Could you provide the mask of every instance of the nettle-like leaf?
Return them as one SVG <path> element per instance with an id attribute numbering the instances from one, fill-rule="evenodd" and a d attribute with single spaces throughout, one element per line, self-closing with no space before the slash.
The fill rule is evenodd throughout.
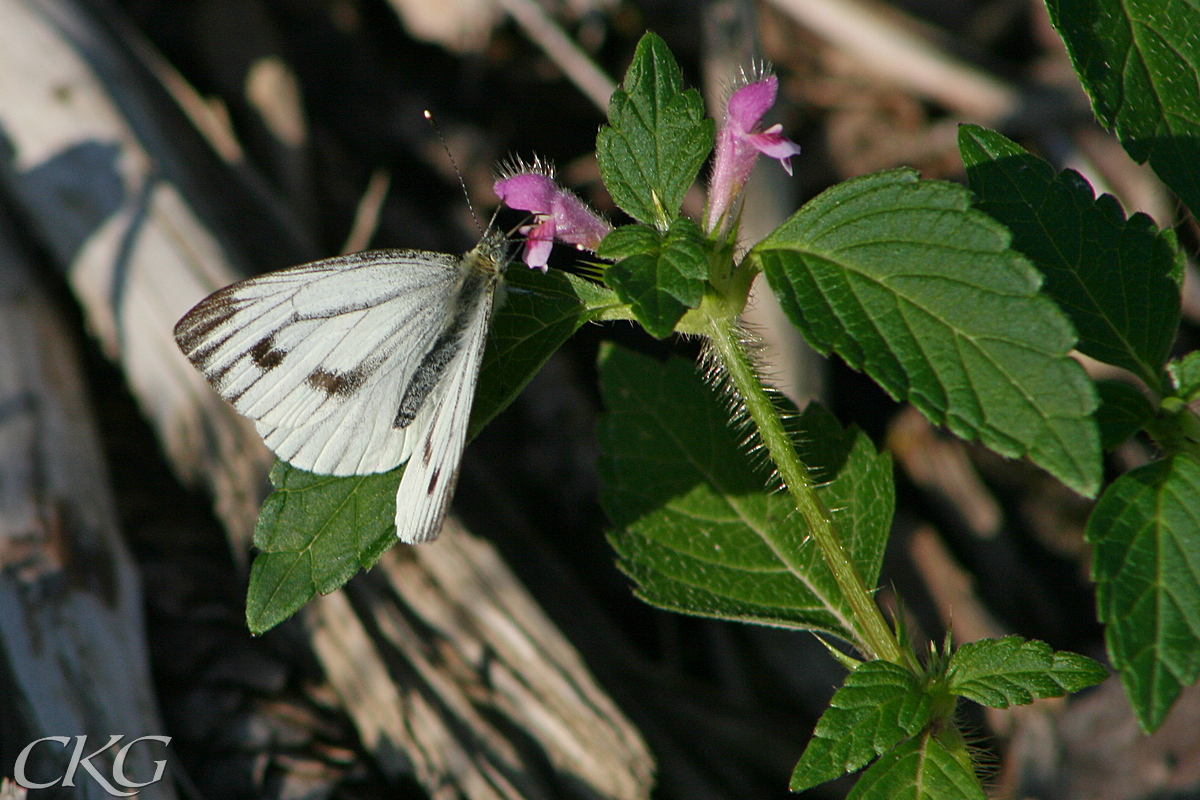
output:
<path id="1" fill-rule="evenodd" d="M 385 473 L 364 476 L 332 477 L 305 472 L 280 461 L 270 472 L 275 491 L 263 502 L 253 540 L 260 553 L 255 557 L 247 592 L 247 623 L 252 632 L 259 635 L 295 613 L 316 592 L 326 594 L 340 587 L 361 569 L 370 568 L 384 551 L 395 544 L 395 496 L 404 467 Z M 511 402 L 551 354 L 585 322 L 603 311 L 601 293 L 571 276 L 513 268 L 507 273 L 504 299 L 493 321 L 472 413 L 470 436 Z"/>
<path id="2" fill-rule="evenodd" d="M 259 635 L 291 616 L 317 592 L 326 594 L 342 586 L 361 569 L 369 569 L 395 541 L 395 495 L 402 469 L 373 475 L 346 477 L 322 476 L 300 470 L 278 460 L 269 475 L 275 489 L 261 508 L 254 535 L 254 545 L 260 551 L 253 561 L 247 594 L 246 619 L 251 633 Z"/>
<path id="3" fill-rule="evenodd" d="M 1188 454 L 1179 454 L 1134 469 L 1117 479 L 1104 493 L 1090 517 L 1086 531 L 1087 541 L 1094 546 L 1092 576 L 1097 584 L 1097 604 L 1113 666 L 1120 671 L 1121 678 L 1141 726 L 1148 732 L 1158 728 L 1182 688 L 1200 677 L 1200 531 L 1200 464 Z"/>
<path id="4" fill-rule="evenodd" d="M 1035 699 L 1062 696 L 1102 682 L 1108 674 L 1101 664 L 1085 656 L 1068 652 L 1056 652 L 1045 643 L 1016 636 L 1009 636 L 999 639 L 978 641 L 962 645 L 951 657 L 947 677 L 949 692 L 990 707 L 1000 708 L 1031 703 Z"/>
<path id="5" fill-rule="evenodd" d="M 859 769 L 925 728 L 932 718 L 932 700 L 915 675 L 907 669 L 890 662 L 877 660 L 864 663 L 851 672 L 831 700 L 829 707 L 820 718 L 809 743 L 794 770 L 789 787 L 793 792 L 798 792 Z"/>
<path id="6" fill-rule="evenodd" d="M 1135 433 L 1147 425 L 1154 416 L 1155 408 L 1151 402 L 1139 389 L 1128 383 L 1117 380 L 1105 380 L 1097 382 L 1097 388 L 1100 398 L 1100 405 L 1096 412 L 1096 420 L 1100 431 L 1102 447 L 1107 451 L 1111 451 L 1124 442 Z"/>
<path id="7" fill-rule="evenodd" d="M 503 294 L 493 320 L 472 410 L 469 437 L 473 438 L 486 424 L 511 403 L 551 355 L 583 325 L 599 316 L 607 307 L 604 303 L 616 304 L 616 298 L 607 297 L 607 290 L 575 275 L 558 271 L 544 273 L 514 264 L 506 273 Z"/>
<path id="8" fill-rule="evenodd" d="M 636 582 L 638 595 L 651 604 L 685 613 L 823 631 L 854 642 L 851 613 L 787 493 L 770 491 L 767 466 L 746 454 L 740 433 L 730 428 L 728 407 L 685 360 L 673 359 L 663 364 L 615 347 L 606 351 L 601 362 L 601 388 L 606 410 L 599 425 L 602 504 L 615 529 L 609 537 L 619 556 L 619 566 Z M 832 510 L 835 529 L 868 587 L 877 581 L 894 504 L 890 458 L 879 454 L 860 430 L 842 430 L 828 412 L 811 403 L 805 413 L 792 420 L 802 456 L 826 481 L 817 496 Z"/>
<path id="9" fill-rule="evenodd" d="M 971 208 L 968 190 L 948 183 L 919 180 L 914 171 L 900 168 L 849 180 L 818 195 L 752 250 L 788 315 L 818 351 L 838 353 L 850 366 L 864 371 L 894 397 L 908 400 L 934 422 L 967 439 L 977 439 L 1003 456 L 1026 456 L 1081 493 L 1093 495 L 1102 481 L 1099 436 L 1092 414 L 1097 403 L 1094 387 L 1081 366 L 1068 355 L 1076 336 L 1068 320 L 1050 299 L 1038 293 L 1040 276 L 1020 254 L 1008 247 L 1010 235 L 999 223 Z"/>
<path id="10" fill-rule="evenodd" d="M 1196 214 L 1200 214 L 1200 36 L 1200 6 L 1193 0 L 1046 0 L 1051 20 L 1066 44 L 1075 69 L 1091 99 L 1094 113 L 1104 126 L 1114 131 L 1129 154 L 1140 163 L 1148 160 L 1158 175 Z"/>
<path id="11" fill-rule="evenodd" d="M 862 775 L 846 800 L 985 800 L 985 796 L 962 742 L 946 744 L 939 737 L 956 734 L 953 728 L 939 734 L 929 731 L 906 741 L 883 756 Z"/>
<path id="12" fill-rule="evenodd" d="M 959 145 L 971 189 L 977 196 L 977 206 L 1013 231 L 1012 246 L 1026 255 L 1047 278 L 1043 288 L 1070 317 L 1079 335 L 1078 350 L 1098 360 L 1126 368 L 1155 386 L 1159 373 L 1174 340 L 1180 316 L 1180 254 L 1171 230 L 1160 232 L 1148 215 L 1137 213 L 1126 219 L 1117 199 L 1105 194 L 1096 199 L 1088 182 L 1072 169 L 1055 174 L 1051 165 L 999 134 L 970 124 L 959 128 Z"/>
<path id="13" fill-rule="evenodd" d="M 638 221 L 664 231 L 677 215 L 685 194 L 713 146 L 715 123 L 706 117 L 703 100 L 694 89 L 683 90 L 682 72 L 665 42 L 654 33 L 646 33 L 640 41 L 621 88 L 612 93 L 608 111 L 609 125 L 602 127 L 597 135 L 597 157 L 602 179 L 616 204 Z"/>
<path id="14" fill-rule="evenodd" d="M 617 228 L 604 239 L 598 252 L 599 257 L 617 261 L 605 270 L 605 280 L 623 302 L 629 304 L 638 320 L 649 333 L 657 338 L 666 338 L 686 311 L 699 306 L 704 294 L 707 271 L 703 234 L 694 221 L 682 217 L 674 220 L 664 235 L 652 227 L 640 225 L 628 225 Z"/>
<path id="15" fill-rule="evenodd" d="M 1167 368 L 1177 395 L 1186 402 L 1190 402 L 1200 395 L 1200 351 L 1193 351 L 1180 359 L 1169 362 Z"/>

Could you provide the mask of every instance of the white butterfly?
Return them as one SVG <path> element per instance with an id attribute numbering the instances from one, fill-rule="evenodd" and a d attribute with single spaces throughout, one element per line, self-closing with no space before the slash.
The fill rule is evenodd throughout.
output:
<path id="1" fill-rule="evenodd" d="M 226 401 L 254 422 L 269 449 L 296 468 L 339 477 L 384 472 L 408 461 L 396 496 L 396 535 L 407 544 L 428 541 L 437 537 L 456 484 L 471 408 L 497 289 L 510 257 L 507 237 L 490 229 L 476 247 L 462 256 L 411 250 L 373 251 L 318 261 L 242 280 L 207 297 L 181 319 L 173 331 L 179 347 Z"/>

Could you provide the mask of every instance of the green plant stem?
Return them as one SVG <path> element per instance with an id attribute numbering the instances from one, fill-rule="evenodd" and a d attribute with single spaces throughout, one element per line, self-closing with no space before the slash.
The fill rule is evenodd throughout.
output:
<path id="1" fill-rule="evenodd" d="M 814 484 L 798 455 L 775 406 L 768 395 L 742 342 L 742 336 L 736 319 L 713 316 L 708 319 L 707 335 L 753 421 L 788 491 L 802 516 L 854 617 L 856 644 L 868 657 L 888 660 L 910 669 L 914 667 L 911 654 L 905 654 L 872 597 L 834 529 L 829 515 L 816 495 Z M 791 561 L 791 553 L 779 552 L 784 561 Z"/>

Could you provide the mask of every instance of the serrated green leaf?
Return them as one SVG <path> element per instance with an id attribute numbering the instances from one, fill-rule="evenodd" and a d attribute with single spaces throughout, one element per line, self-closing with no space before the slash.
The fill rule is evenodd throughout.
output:
<path id="1" fill-rule="evenodd" d="M 255 559 L 247 592 L 247 621 L 251 631 L 259 635 L 293 614 L 318 591 L 325 594 L 339 588 L 356 573 L 373 565 L 382 553 L 395 544 L 395 497 L 403 468 L 367 476 L 331 477 L 305 472 L 279 460 L 270 477 L 276 490 L 263 502 L 253 540 L 260 552 Z M 603 309 L 600 305 L 587 306 L 578 296 L 581 287 L 563 273 L 513 269 L 507 274 L 504 300 L 493 321 L 476 394 L 469 435 L 473 437 L 491 418 L 511 402 L 551 354 L 585 322 Z"/>
<path id="2" fill-rule="evenodd" d="M 684 90 L 681 71 L 665 42 L 654 33 L 646 33 L 639 43 L 621 88 L 612 93 L 608 111 L 609 125 L 602 127 L 597 135 L 597 157 L 603 182 L 618 206 L 639 221 L 664 231 L 677 214 L 685 194 L 712 148 L 715 123 L 706 117 L 702 97 L 693 89 Z"/>
<path id="3" fill-rule="evenodd" d="M 1102 682 L 1108 676 L 1104 667 L 1092 659 L 1071 652 L 1055 652 L 1046 643 L 1017 636 L 1009 636 L 999 639 L 978 641 L 963 645 L 951 657 L 947 678 L 950 692 L 989 707 L 1002 708 L 1031 703 L 1035 699 L 1062 696 Z"/>
<path id="4" fill-rule="evenodd" d="M 1103 493 L 1086 527 L 1087 541 L 1094 546 L 1092 576 L 1097 585 L 1098 617 L 1106 625 L 1105 635 L 1112 664 L 1118 670 L 1139 722 L 1148 733 L 1158 728 L 1182 688 L 1200 678 L 1200 535 L 1200 464 L 1184 453 L 1147 464 L 1122 475 Z"/>
<path id="5" fill-rule="evenodd" d="M 985 800 L 985 793 L 964 752 L 957 754 L 940 741 L 937 735 L 927 732 L 921 736 L 908 740 L 882 757 L 864 773 L 848 796 L 846 800 Z"/>
<path id="6" fill-rule="evenodd" d="M 1114 449 L 1147 424 L 1154 417 L 1155 409 L 1149 399 L 1135 387 L 1123 381 L 1113 380 L 1105 380 L 1097 383 L 1097 388 L 1100 398 L 1100 405 L 1096 412 L 1096 419 L 1100 430 L 1102 447 L 1108 452 Z"/>
<path id="7" fill-rule="evenodd" d="M 656 229 L 647 225 L 631 224 L 620 226 L 611 231 L 602 241 L 597 252 L 598 257 L 614 261 L 635 256 L 655 253 L 662 248 L 662 234 Z"/>
<path id="8" fill-rule="evenodd" d="M 600 385 L 607 410 L 600 421 L 602 504 L 616 530 L 610 536 L 622 569 L 636 581 L 638 595 L 652 604 L 686 613 L 824 631 L 853 642 L 850 612 L 786 493 L 768 491 L 765 466 L 748 458 L 723 403 L 686 362 L 675 358 L 663 364 L 615 347 L 603 354 Z M 829 508 L 838 508 L 834 526 L 868 586 L 877 580 L 894 504 L 890 458 L 878 454 L 862 432 L 837 428 L 837 435 L 821 445 L 829 459 L 817 468 L 834 477 L 817 492 Z M 793 422 L 803 443 L 836 425 L 827 412 L 812 404 Z M 823 456 L 820 447 L 810 447 L 799 452 L 812 463 Z"/>
<path id="9" fill-rule="evenodd" d="M 1169 362 L 1167 368 L 1172 380 L 1173 386 L 1178 396 L 1186 402 L 1190 402 L 1200 394 L 1200 351 L 1193 351 L 1179 359 Z"/>
<path id="10" fill-rule="evenodd" d="M 591 321 L 616 321 L 629 322 L 635 318 L 629 306 L 622 301 L 610 287 L 591 279 L 568 273 L 567 277 L 571 280 L 573 290 L 587 311 L 587 319 Z M 595 272 L 602 275 L 609 265 L 599 263 L 595 265 Z"/>
<path id="11" fill-rule="evenodd" d="M 913 673 L 891 662 L 877 660 L 864 663 L 851 672 L 830 701 L 830 705 L 818 721 L 813 736 L 793 772 L 789 787 L 791 791 L 798 792 L 855 771 L 922 730 L 931 720 L 932 700 Z"/>
<path id="12" fill-rule="evenodd" d="M 246 615 L 247 627 L 252 635 L 261 635 L 295 614 L 312 598 L 316 590 L 311 570 L 312 562 L 303 552 L 257 553 L 251 565 L 246 605 Z"/>
<path id="13" fill-rule="evenodd" d="M 542 272 L 512 265 L 506 273 L 502 303 L 495 313 L 480 373 L 468 435 L 471 439 L 492 419 L 512 402 L 551 355 L 569 339 L 582 325 L 596 317 L 605 307 L 599 303 L 601 288 L 559 271 Z"/>
<path id="14" fill-rule="evenodd" d="M 360 569 L 368 568 L 395 542 L 394 499 L 401 471 L 345 478 L 316 475 L 277 461 L 270 474 L 276 490 L 264 501 L 254 533 L 254 544 L 261 552 L 255 557 L 247 593 L 247 622 L 252 634 L 261 634 L 294 613 L 316 592 L 329 593 L 344 584 Z"/>
<path id="15" fill-rule="evenodd" d="M 1196 213 L 1200 215 L 1200 36 L 1200 8 L 1194 0 L 1047 0 L 1051 20 L 1065 42 L 1076 71 L 1091 99 L 1094 113 L 1104 126 L 1114 131 L 1129 154 L 1139 162 L 1148 161 L 1165 183 Z"/>
<path id="16" fill-rule="evenodd" d="M 979 208 L 1006 225 L 1013 233 L 1012 246 L 1028 257 L 1047 279 L 1043 288 L 1070 317 L 1080 337 L 1076 348 L 1093 358 L 1128 369 L 1153 386 L 1175 338 L 1179 322 L 1180 290 L 1172 277 L 1178 257 L 1173 234 L 1160 234 L 1151 218 L 1138 212 L 1127 219 L 1119 204 L 1110 194 L 1095 198 L 1089 183 L 1073 169 L 1056 174 L 1049 164 L 998 133 L 965 124 L 959 128 L 959 147 Z"/>
<path id="17" fill-rule="evenodd" d="M 615 290 L 620 300 L 630 305 L 637 319 L 649 333 L 657 338 L 665 338 L 687 310 L 699 306 L 704 294 L 707 271 L 703 234 L 694 222 L 686 218 L 678 218 L 672 222 L 665 236 L 660 236 L 656 230 L 647 226 L 629 225 L 616 229 L 602 243 L 598 253 L 601 257 L 622 259 L 605 270 L 605 282 Z"/>
<path id="18" fill-rule="evenodd" d="M 1076 338 L 1069 322 L 1051 300 L 1038 294 L 1040 276 L 1020 254 L 1008 248 L 1008 231 L 970 205 L 968 191 L 948 183 L 918 180 L 915 172 L 901 168 L 840 183 L 812 200 L 749 253 L 761 264 L 786 313 L 821 353 L 836 352 L 854 368 L 863 370 L 895 397 L 908 400 L 936 424 L 944 424 L 964 439 L 978 439 L 1003 456 L 1026 456 L 1084 495 L 1095 494 L 1101 479 L 1099 436 L 1092 414 L 1097 404 L 1094 388 L 1081 366 L 1067 355 Z"/>

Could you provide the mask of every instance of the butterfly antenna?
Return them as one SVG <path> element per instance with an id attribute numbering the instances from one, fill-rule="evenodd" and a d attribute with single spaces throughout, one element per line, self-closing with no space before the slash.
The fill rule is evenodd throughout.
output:
<path id="1" fill-rule="evenodd" d="M 481 234 L 486 233 L 471 203 L 470 198 L 464 178 L 448 145 L 445 137 L 440 127 L 429 110 L 424 110 L 423 114 L 435 132 L 452 166 L 465 198 L 470 214 Z M 487 231 L 492 228 L 490 222 Z"/>
<path id="2" fill-rule="evenodd" d="M 520 221 L 505 233 L 505 238 L 512 239 L 519 233 L 521 228 L 532 224 L 535 219 L 535 215 L 531 214 L 526 214 Z M 500 211 L 500 207 L 498 207 L 492 221 L 494 222 Z"/>

